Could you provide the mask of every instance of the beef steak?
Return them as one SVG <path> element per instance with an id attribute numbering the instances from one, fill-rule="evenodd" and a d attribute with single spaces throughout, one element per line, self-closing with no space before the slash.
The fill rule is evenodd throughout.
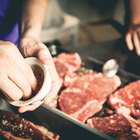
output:
<path id="1" fill-rule="evenodd" d="M 138 140 L 138 138 L 135 133 L 132 132 L 132 128 L 131 125 L 124 116 L 118 114 L 114 114 L 114 115 L 103 117 L 94 117 L 87 120 L 87 125 L 92 126 L 90 127 L 94 127 L 99 130 L 113 137 L 117 140 Z"/>
<path id="2" fill-rule="evenodd" d="M 108 102 L 111 106 L 111 107 L 115 109 L 117 113 L 122 114 L 130 123 L 133 128 L 133 130 L 140 138 L 140 80 L 136 80 L 138 81 L 135 81 L 131 83 L 120 89 L 113 94 L 109 96 L 108 101 Z"/>
<path id="3" fill-rule="evenodd" d="M 84 74 L 78 78 L 72 83 L 64 90 L 61 93 L 58 100 L 61 110 L 66 113 L 83 122 L 84 122 L 90 117 L 101 110 L 103 105 L 106 100 L 107 96 L 113 92 L 120 84 L 121 83 L 119 77 L 117 76 L 111 77 L 111 78 L 106 76 L 101 73 L 96 73 L 91 72 Z"/>
<path id="4" fill-rule="evenodd" d="M 59 138 L 59 136 L 51 132 L 46 128 L 42 126 L 36 125 L 31 122 L 26 120 L 11 112 L 0 110 L 0 134 L 4 136 L 5 138 L 13 140 L 58 140 Z"/>
<path id="5" fill-rule="evenodd" d="M 81 65 L 82 62 L 80 57 L 79 54 L 75 53 L 62 53 L 60 54 L 56 57 L 53 58 L 54 60 L 55 65 L 58 73 L 60 77 L 61 78 L 63 79 L 67 74 L 75 72 L 75 71 L 80 69 Z"/>

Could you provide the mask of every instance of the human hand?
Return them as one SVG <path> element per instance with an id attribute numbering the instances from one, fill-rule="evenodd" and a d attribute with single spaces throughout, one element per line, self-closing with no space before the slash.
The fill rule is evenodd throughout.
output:
<path id="1" fill-rule="evenodd" d="M 4 93 L 0 95 L 6 100 L 12 101 L 14 100 L 18 100 L 22 98 L 29 98 L 31 95 L 31 91 L 35 89 L 37 82 L 35 77 L 31 69 L 25 62 L 23 57 L 20 53 L 16 46 L 13 43 L 5 41 L 0 41 L 0 90 Z"/>
<path id="2" fill-rule="evenodd" d="M 130 26 L 130 27 L 127 33 L 125 38 L 126 40 L 127 45 L 129 50 L 131 51 L 135 49 L 136 49 L 137 56 L 138 55 L 140 55 L 140 24 L 136 24 L 138 25 L 134 25 Z"/>
<path id="3" fill-rule="evenodd" d="M 19 108 L 19 112 L 24 112 L 34 110 L 42 104 L 44 103 L 50 105 L 56 100 L 56 97 L 59 90 L 61 86 L 62 82 L 59 78 L 58 74 L 55 68 L 54 62 L 50 53 L 47 47 L 42 43 L 38 40 L 27 37 L 25 37 L 21 40 L 19 48 L 21 52 L 24 57 L 29 57 L 33 56 L 38 58 L 43 64 L 47 65 L 49 71 L 51 75 L 52 81 L 52 87 L 50 91 L 47 95 L 44 100 L 37 103 L 38 104 L 25 106 Z"/>

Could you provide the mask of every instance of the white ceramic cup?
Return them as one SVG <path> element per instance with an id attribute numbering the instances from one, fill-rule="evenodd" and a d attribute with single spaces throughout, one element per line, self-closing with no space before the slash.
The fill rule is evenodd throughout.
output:
<path id="1" fill-rule="evenodd" d="M 33 72 L 37 71 L 38 73 L 39 74 L 43 76 L 41 88 L 39 90 L 32 98 L 25 100 L 12 101 L 10 102 L 9 103 L 15 106 L 24 106 L 38 103 L 38 102 L 42 101 L 49 92 L 51 88 L 52 82 L 52 80 L 49 72 L 47 66 L 41 63 L 40 60 L 36 59 L 38 58 L 32 57 L 28 57 L 30 58 L 26 58 L 25 60 L 30 67 L 32 68 Z"/>

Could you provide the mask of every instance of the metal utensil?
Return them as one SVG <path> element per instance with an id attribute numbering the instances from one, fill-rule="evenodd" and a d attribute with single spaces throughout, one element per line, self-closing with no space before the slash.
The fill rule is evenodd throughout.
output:
<path id="1" fill-rule="evenodd" d="M 109 77 L 112 77 L 118 72 L 119 66 L 116 60 L 115 59 L 111 59 L 106 62 L 105 63 L 103 66 L 102 70 L 103 74 L 104 74 Z"/>

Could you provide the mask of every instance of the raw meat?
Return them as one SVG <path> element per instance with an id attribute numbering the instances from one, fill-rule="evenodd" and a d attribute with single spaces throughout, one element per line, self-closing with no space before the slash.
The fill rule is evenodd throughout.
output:
<path id="1" fill-rule="evenodd" d="M 80 57 L 79 54 L 75 53 L 62 53 L 60 54 L 56 57 L 53 58 L 54 60 L 55 65 L 58 73 L 60 77 L 61 78 L 63 79 L 64 78 L 66 74 L 72 73 L 80 69 L 81 65 L 82 62 Z"/>
<path id="2" fill-rule="evenodd" d="M 120 89 L 113 94 L 109 96 L 108 101 L 108 102 L 111 106 L 111 107 L 115 109 L 117 113 L 122 114 L 130 123 L 133 128 L 133 130 L 140 138 L 140 80 L 133 82 L 126 86 Z"/>
<path id="3" fill-rule="evenodd" d="M 138 138 L 136 134 L 132 132 L 132 127 L 131 125 L 124 116 L 116 114 L 113 115 L 105 117 L 94 117 L 87 120 L 87 124 L 92 127 L 94 127 L 99 130 L 106 134 L 107 134 L 113 137 L 117 140 L 138 140 Z"/>
<path id="4" fill-rule="evenodd" d="M 31 122 L 26 120 L 11 112 L 5 111 L 0 110 L 0 134 L 4 136 L 6 138 L 12 140 L 58 140 L 59 138 L 59 136 L 51 132 L 46 128 L 45 127 L 36 125 Z"/>
<path id="5" fill-rule="evenodd" d="M 80 57 L 78 53 L 62 53 L 57 56 L 57 57 L 60 61 L 61 60 L 69 66 L 70 66 L 69 69 L 71 69 L 73 71 L 79 70 L 81 66 L 81 64 L 82 62 Z"/>
<path id="6" fill-rule="evenodd" d="M 110 94 L 115 90 L 116 90 L 118 86 L 120 86 L 121 83 L 119 77 L 117 76 L 115 76 L 111 78 L 106 76 L 101 73 L 98 73 L 90 72 L 85 74 L 84 74 L 78 78 L 73 83 L 69 84 L 69 87 L 62 91 L 59 97 L 59 105 L 62 111 L 79 120 L 82 122 L 84 122 L 90 117 L 101 110 L 103 105 L 105 102 L 109 94 Z"/>

